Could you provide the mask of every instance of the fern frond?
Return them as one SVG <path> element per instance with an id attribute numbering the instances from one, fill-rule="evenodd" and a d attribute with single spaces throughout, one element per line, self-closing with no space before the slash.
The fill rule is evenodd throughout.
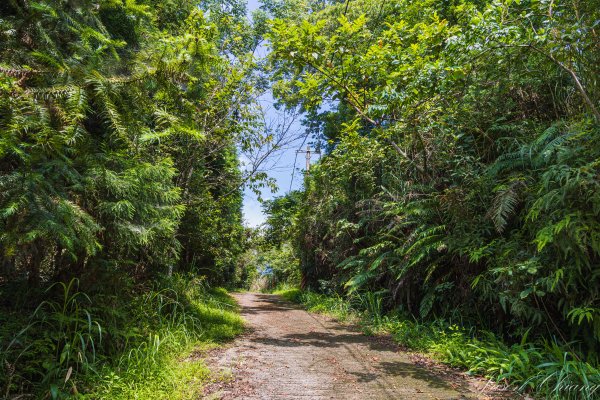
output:
<path id="1" fill-rule="evenodd" d="M 491 206 L 486 215 L 486 217 L 492 220 L 496 229 L 500 233 L 502 233 L 506 227 L 508 221 L 514 214 L 519 201 L 519 197 L 518 188 L 522 186 L 522 182 L 517 179 L 506 185 L 501 185 L 495 189 L 496 194 Z"/>

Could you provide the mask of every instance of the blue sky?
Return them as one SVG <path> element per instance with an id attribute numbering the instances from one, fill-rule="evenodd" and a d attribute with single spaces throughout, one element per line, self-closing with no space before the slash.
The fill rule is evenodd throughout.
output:
<path id="1" fill-rule="evenodd" d="M 268 160 L 264 165 L 265 169 L 269 176 L 275 179 L 279 188 L 279 192 L 273 193 L 268 189 L 263 189 L 261 193 L 264 199 L 270 199 L 276 196 L 285 194 L 290 188 L 290 183 L 292 183 L 292 189 L 296 189 L 301 188 L 303 179 L 302 172 L 305 167 L 305 161 L 304 154 L 298 154 L 293 182 L 291 181 L 294 168 L 294 161 L 296 156 L 296 152 L 302 144 L 302 139 L 299 139 L 289 144 L 283 149 Z M 244 192 L 243 210 L 245 222 L 248 226 L 257 226 L 264 222 L 265 218 L 262 212 L 262 209 L 256 195 L 251 191 L 247 189 Z M 276 121 L 281 118 L 281 114 L 272 107 L 273 103 L 273 99 L 271 93 L 266 93 L 260 100 L 262 106 L 266 111 L 267 124 Z M 297 119 L 291 126 L 289 134 L 294 135 L 301 135 L 305 130 Z M 249 13 L 258 8 L 259 4 L 258 0 L 248 0 L 248 9 Z M 312 162 L 316 161 L 315 157 Z"/>

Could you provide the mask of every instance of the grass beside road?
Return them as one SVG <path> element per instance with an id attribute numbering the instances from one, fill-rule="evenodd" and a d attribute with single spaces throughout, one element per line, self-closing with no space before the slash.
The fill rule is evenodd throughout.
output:
<path id="1" fill-rule="evenodd" d="M 356 322 L 366 334 L 390 334 L 398 344 L 408 349 L 422 353 L 437 361 L 466 370 L 471 374 L 481 376 L 502 384 L 509 384 L 517 390 L 544 399 L 574 399 L 591 400 L 600 398 L 600 369 L 596 366 L 581 360 L 579 356 L 570 352 L 567 346 L 559 344 L 554 341 L 529 342 L 526 334 L 520 342 L 507 344 L 489 332 L 480 331 L 443 320 L 417 321 L 397 313 L 383 314 L 381 297 L 374 293 L 357 294 L 349 298 L 344 298 L 338 295 L 328 296 L 295 288 L 285 288 L 273 292 L 288 300 L 301 304 L 309 311 L 326 314 L 342 321 Z"/>
<path id="2" fill-rule="evenodd" d="M 223 289 L 200 290 L 188 287 L 184 292 L 186 296 L 186 311 L 188 315 L 180 319 L 181 323 L 159 327 L 149 337 L 148 341 L 129 353 L 123 355 L 120 363 L 106 366 L 96 388 L 89 398 L 119 399 L 175 399 L 179 400 L 199 398 L 205 385 L 216 378 L 199 354 L 219 346 L 223 342 L 231 339 L 243 331 L 243 322 L 238 313 L 238 307 L 233 298 Z M 194 320 L 192 329 L 184 320 Z M 119 369 L 118 364 L 125 366 Z"/>
<path id="3" fill-rule="evenodd" d="M 163 277 L 148 285 L 136 284 L 126 277 L 114 280 L 110 287 L 97 287 L 75 279 L 67 283 L 55 283 L 43 289 L 43 296 L 6 286 L 0 288 L 13 294 L 2 298 L 14 298 L 14 304 L 4 304 L 0 311 L 0 396 L 57 399 L 75 398 L 88 399 L 193 399 L 201 397 L 203 387 L 216 379 L 202 359 L 203 353 L 233 338 L 244 330 L 236 301 L 223 289 L 208 287 L 203 280 L 189 276 L 176 275 L 171 277 Z M 42 302 L 31 301 L 37 296 L 45 298 Z"/>

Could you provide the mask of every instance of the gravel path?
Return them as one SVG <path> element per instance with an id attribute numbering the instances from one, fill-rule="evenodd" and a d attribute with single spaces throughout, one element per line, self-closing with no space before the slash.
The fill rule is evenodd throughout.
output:
<path id="1" fill-rule="evenodd" d="M 446 369 L 417 364 L 409 354 L 401 352 L 389 340 L 370 338 L 326 317 L 309 313 L 275 295 L 243 293 L 234 295 L 242 307 L 241 313 L 248 325 L 248 332 L 225 350 L 212 356 L 213 367 L 220 371 L 221 383 L 210 385 L 204 397 L 214 399 L 341 399 L 483 399 L 509 397 L 490 395 L 489 388 L 482 394 L 482 383 Z M 231 377 L 223 383 L 222 376 Z"/>

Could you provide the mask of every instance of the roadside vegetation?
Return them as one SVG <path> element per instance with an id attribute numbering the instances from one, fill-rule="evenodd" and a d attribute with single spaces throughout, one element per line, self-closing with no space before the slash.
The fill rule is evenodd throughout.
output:
<path id="1" fill-rule="evenodd" d="M 520 392 L 528 393 L 540 398 L 565 399 L 597 399 L 600 395 L 600 370 L 576 357 L 568 346 L 562 346 L 555 342 L 532 342 L 527 334 L 519 342 L 508 344 L 489 331 L 483 331 L 471 326 L 467 326 L 460 320 L 448 320 L 420 321 L 410 316 L 384 311 L 381 295 L 369 292 L 344 298 L 339 295 L 329 296 L 299 289 L 284 287 L 273 292 L 292 302 L 302 304 L 308 311 L 325 314 L 344 322 L 358 324 L 366 335 L 389 335 L 403 348 L 426 355 L 432 359 L 464 370 L 471 374 L 484 377 L 500 384 L 509 386 Z"/>
<path id="2" fill-rule="evenodd" d="M 5 299 L 10 293 L 11 307 L 2 307 L 0 335 L 1 350 L 0 360 L 6 369 L 0 381 L 3 396 L 18 392 L 31 393 L 38 398 L 175 399 L 188 399 L 200 395 L 204 385 L 214 378 L 200 357 L 202 353 L 233 337 L 242 331 L 243 323 L 237 312 L 237 306 L 223 289 L 209 289 L 205 281 L 187 276 L 162 277 L 147 283 L 135 285 L 127 276 L 112 273 L 110 282 L 99 287 L 83 280 L 74 279 L 67 283 L 56 283 L 37 290 L 26 289 L 21 285 L 3 287 L 1 294 Z M 43 299 L 37 306 L 34 299 Z"/>

